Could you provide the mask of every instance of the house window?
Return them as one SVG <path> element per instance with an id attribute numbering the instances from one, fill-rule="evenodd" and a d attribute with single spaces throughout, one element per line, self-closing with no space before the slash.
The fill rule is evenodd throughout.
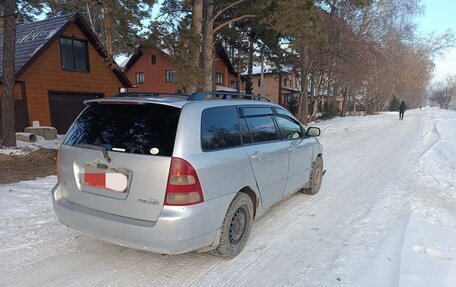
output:
<path id="1" fill-rule="evenodd" d="M 236 89 L 237 91 L 238 87 L 238 82 L 236 81 L 230 81 L 230 86 L 232 89 Z"/>
<path id="2" fill-rule="evenodd" d="M 156 55 L 152 55 L 151 58 L 151 62 L 152 64 L 156 64 Z"/>
<path id="3" fill-rule="evenodd" d="M 175 70 L 166 70 L 165 73 L 165 82 L 167 83 L 174 82 L 175 80 Z"/>
<path id="4" fill-rule="evenodd" d="M 139 84 L 144 84 L 144 72 L 137 72 L 136 75 L 136 83 Z"/>
<path id="5" fill-rule="evenodd" d="M 258 87 L 261 87 L 261 78 L 259 78 L 258 81 Z"/>
<path id="6" fill-rule="evenodd" d="M 67 70 L 74 71 L 87 72 L 89 71 L 87 41 L 75 40 L 75 39 L 60 37 L 61 57 L 61 61 L 62 69 Z"/>
<path id="7" fill-rule="evenodd" d="M 283 86 L 286 87 L 288 82 L 288 80 L 289 79 L 285 78 L 283 80 Z"/>
<path id="8" fill-rule="evenodd" d="M 222 73 L 216 73 L 216 84 L 223 84 L 224 82 L 224 74 Z"/>

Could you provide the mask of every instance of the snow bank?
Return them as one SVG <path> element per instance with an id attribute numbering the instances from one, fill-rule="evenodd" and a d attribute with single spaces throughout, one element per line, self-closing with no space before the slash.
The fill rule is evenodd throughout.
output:
<path id="1" fill-rule="evenodd" d="M 58 135 L 58 138 L 54 140 L 45 140 L 42 136 L 37 136 L 37 142 L 28 142 L 17 140 L 17 147 L 7 148 L 0 148 L 0 154 L 13 155 L 23 155 L 27 154 L 31 151 L 36 150 L 40 148 L 51 149 L 58 149 L 65 135 Z"/>

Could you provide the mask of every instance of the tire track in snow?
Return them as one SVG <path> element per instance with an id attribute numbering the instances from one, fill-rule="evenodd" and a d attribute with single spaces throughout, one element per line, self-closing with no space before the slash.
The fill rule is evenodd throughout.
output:
<path id="1" fill-rule="evenodd" d="M 285 201 L 281 202 L 275 206 L 261 218 L 267 222 L 254 222 L 253 228 L 257 225 L 256 231 L 251 237 L 245 250 L 236 258 L 226 264 L 216 266 L 195 280 L 190 286 L 204 286 L 213 281 L 215 276 L 218 283 L 223 282 L 218 286 L 236 285 L 235 278 L 239 276 L 238 272 L 249 273 L 255 268 L 260 270 L 268 264 L 290 244 L 287 240 L 286 236 L 293 233 L 293 229 L 309 220 L 303 216 L 308 215 L 340 190 L 332 188 L 322 196 L 320 194 L 315 197 L 310 197 L 310 201 L 301 202 L 300 200 L 292 200 L 300 194 L 293 195 Z M 361 159 L 359 157 L 356 162 L 352 162 L 330 178 L 325 177 L 324 184 L 335 180 L 340 176 L 359 165 Z M 219 273 L 217 269 L 219 267 L 225 269 L 233 269 L 232 276 L 224 276 L 222 281 L 217 274 Z M 242 267 L 237 268 L 235 260 L 242 262 Z M 367 172 L 367 168 L 357 174 L 358 177 Z M 290 214 L 295 214 L 291 217 L 286 216 Z M 324 190 L 324 185 L 322 185 L 322 190 Z M 268 239 L 272 236 L 272 240 Z M 286 226 L 286 228 L 281 227 Z"/>

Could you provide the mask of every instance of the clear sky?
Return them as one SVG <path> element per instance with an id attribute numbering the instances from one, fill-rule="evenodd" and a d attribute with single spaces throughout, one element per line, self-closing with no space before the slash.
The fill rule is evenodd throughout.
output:
<path id="1" fill-rule="evenodd" d="M 423 16 L 417 18 L 418 30 L 424 34 L 442 34 L 450 30 L 454 33 L 456 33 L 456 0 L 420 0 L 421 4 L 425 7 Z M 435 80 L 441 80 L 448 74 L 456 75 L 456 48 L 452 48 L 445 52 L 444 55 L 435 59 L 436 68 L 434 73 L 435 75 Z"/>

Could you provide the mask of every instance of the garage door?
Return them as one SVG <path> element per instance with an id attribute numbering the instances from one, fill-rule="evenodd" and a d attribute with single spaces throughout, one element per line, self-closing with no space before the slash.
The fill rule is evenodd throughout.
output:
<path id="1" fill-rule="evenodd" d="M 103 97 L 103 94 L 89 93 L 61 93 L 53 92 L 49 94 L 49 100 L 50 106 L 51 120 L 52 126 L 57 129 L 58 134 L 62 134 L 66 133 L 71 124 L 85 107 L 86 106 L 82 103 L 86 100 Z"/>

